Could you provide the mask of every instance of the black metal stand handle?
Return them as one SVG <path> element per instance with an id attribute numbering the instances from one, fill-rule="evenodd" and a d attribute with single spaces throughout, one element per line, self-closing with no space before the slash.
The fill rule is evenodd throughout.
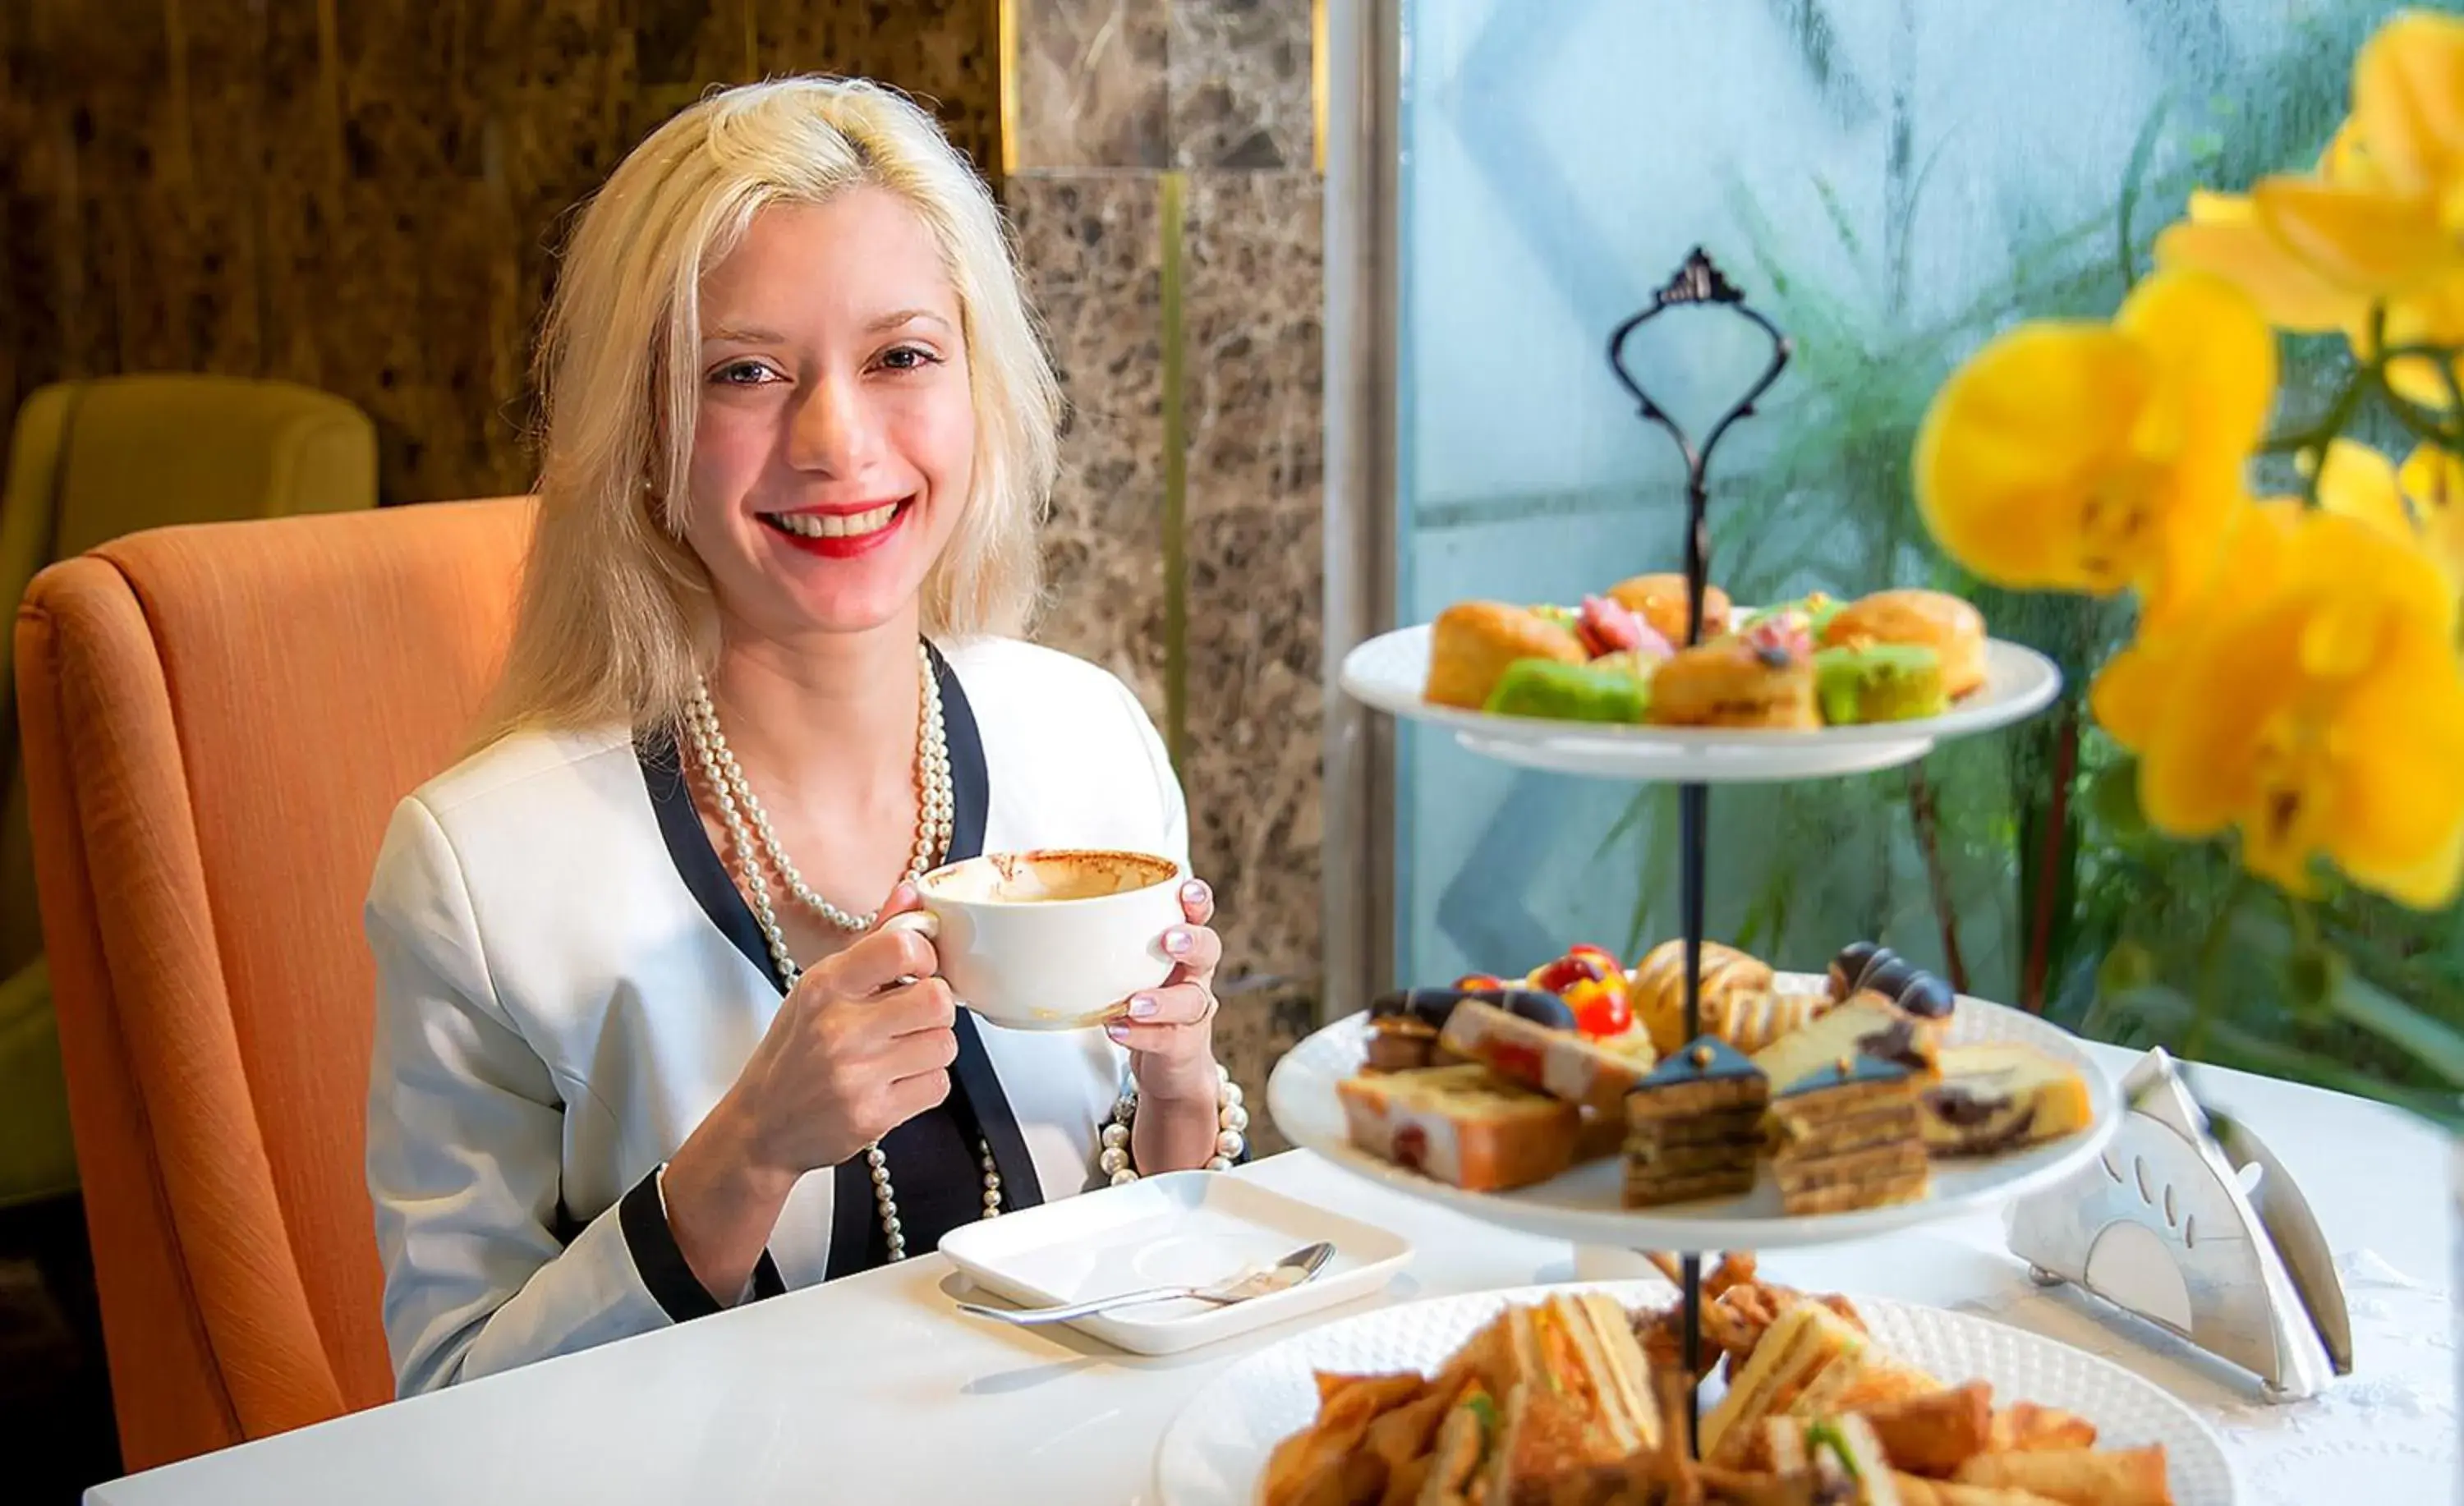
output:
<path id="1" fill-rule="evenodd" d="M 1792 343 L 1771 320 L 1746 304 L 1742 295 L 1698 245 L 1647 307 L 1619 324 L 1609 338 L 1608 360 L 1618 382 L 1634 397 L 1642 417 L 1663 428 L 1675 442 L 1687 468 L 1687 523 L 1684 574 L 1688 594 L 1685 647 L 1699 644 L 1708 572 L 1707 468 L 1713 450 L 1737 421 L 1753 413 L 1756 403 L 1779 377 L 1791 355 Z M 1700 447 L 1627 369 L 1622 349 L 1636 330 L 1672 306 L 1722 305 L 1754 324 L 1771 339 L 1769 361 L 1746 393 L 1718 419 Z M 1684 1037 L 1690 1041 L 1701 1033 L 1699 990 L 1705 925 L 1705 856 L 1708 787 L 1701 782 L 1681 785 L 1680 818 Z M 1683 1285 L 1683 1359 L 1690 1372 L 1699 1358 L 1701 1328 L 1701 1251 L 1681 1251 Z M 1689 1388 L 1688 1451 L 1699 1457 L 1699 1404 Z"/>

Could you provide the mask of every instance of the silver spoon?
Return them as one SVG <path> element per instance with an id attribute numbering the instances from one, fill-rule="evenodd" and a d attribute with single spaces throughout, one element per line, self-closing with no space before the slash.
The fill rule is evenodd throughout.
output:
<path id="1" fill-rule="evenodd" d="M 1023 1325 L 1066 1321 L 1126 1306 L 1189 1298 L 1224 1306 L 1292 1288 L 1311 1278 L 1335 1253 L 1331 1243 L 1318 1242 L 1294 1250 L 1269 1268 L 1252 1268 L 1225 1281 L 1202 1286 L 1176 1286 L 1140 1290 L 1067 1304 L 1023 1309 L 995 1308 L 968 1302 L 957 1303 L 959 1312 Z"/>

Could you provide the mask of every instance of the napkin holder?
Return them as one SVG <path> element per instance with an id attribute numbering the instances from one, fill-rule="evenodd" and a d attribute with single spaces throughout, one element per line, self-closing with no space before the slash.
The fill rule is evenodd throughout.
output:
<path id="1" fill-rule="evenodd" d="M 2247 1128 L 2234 1122 L 2216 1126 L 2192 1099 L 2171 1057 L 2156 1048 L 2135 1064 L 2123 1081 L 2123 1120 L 2101 1156 L 2063 1181 L 2011 1206 L 2007 1242 L 2039 1285 L 2074 1284 L 2258 1377 L 2268 1401 L 2282 1402 L 2314 1396 L 2352 1369 L 2350 1325 L 2339 1274 L 2320 1228 L 2290 1175 Z"/>

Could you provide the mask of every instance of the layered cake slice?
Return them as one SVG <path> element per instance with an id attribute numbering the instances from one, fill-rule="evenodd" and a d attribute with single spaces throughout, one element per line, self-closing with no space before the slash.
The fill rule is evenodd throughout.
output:
<path id="1" fill-rule="evenodd" d="M 1929 1190 L 1929 1163 L 1920 1125 L 1919 1077 L 1903 1064 L 1869 1056 L 1844 1056 L 1784 1086 L 1770 1103 L 1775 1137 L 1771 1160 L 1784 1211 L 1791 1215 L 1819 1214 L 1917 1200 Z"/>
<path id="2" fill-rule="evenodd" d="M 2022 1044 L 1993 1043 L 1946 1048 L 1939 1054 L 1940 1080 L 1924 1085 L 1920 1099 L 1920 1124 L 1925 1146 L 1936 1157 L 1989 1155 L 2044 1143 L 2088 1127 L 2092 1115 L 2087 1085 L 2077 1071 L 2052 1056 Z"/>
<path id="3" fill-rule="evenodd" d="M 1745 1193 L 1753 1188 L 1763 1137 L 1762 1120 L 1769 1102 L 1770 1080 L 1750 1060 L 1717 1037 L 1705 1036 L 1667 1057 L 1626 1096 L 1625 1207 L 1639 1208 Z"/>

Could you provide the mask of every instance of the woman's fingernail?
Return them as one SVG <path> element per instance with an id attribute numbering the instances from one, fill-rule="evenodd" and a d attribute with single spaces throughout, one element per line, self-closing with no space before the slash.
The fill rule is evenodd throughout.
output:
<path id="1" fill-rule="evenodd" d="M 1116 1042 L 1126 1042 L 1129 1036 L 1129 1026 L 1116 1021 L 1106 1025 L 1106 1033 Z"/>
<path id="2" fill-rule="evenodd" d="M 1188 903 L 1193 905 L 1204 903 L 1211 897 L 1211 890 L 1202 881 L 1191 880 L 1184 884 L 1181 891 L 1182 898 Z"/>
<path id="3" fill-rule="evenodd" d="M 1163 946 L 1167 952 L 1176 956 L 1186 954 L 1194 944 L 1192 938 L 1186 930 L 1176 928 L 1166 931 L 1163 938 Z"/>
<path id="4" fill-rule="evenodd" d="M 1129 1013 L 1133 1018 L 1148 1018 L 1155 1015 L 1159 1007 L 1156 999 L 1149 995 L 1139 995 L 1132 998 L 1129 1005 Z"/>

